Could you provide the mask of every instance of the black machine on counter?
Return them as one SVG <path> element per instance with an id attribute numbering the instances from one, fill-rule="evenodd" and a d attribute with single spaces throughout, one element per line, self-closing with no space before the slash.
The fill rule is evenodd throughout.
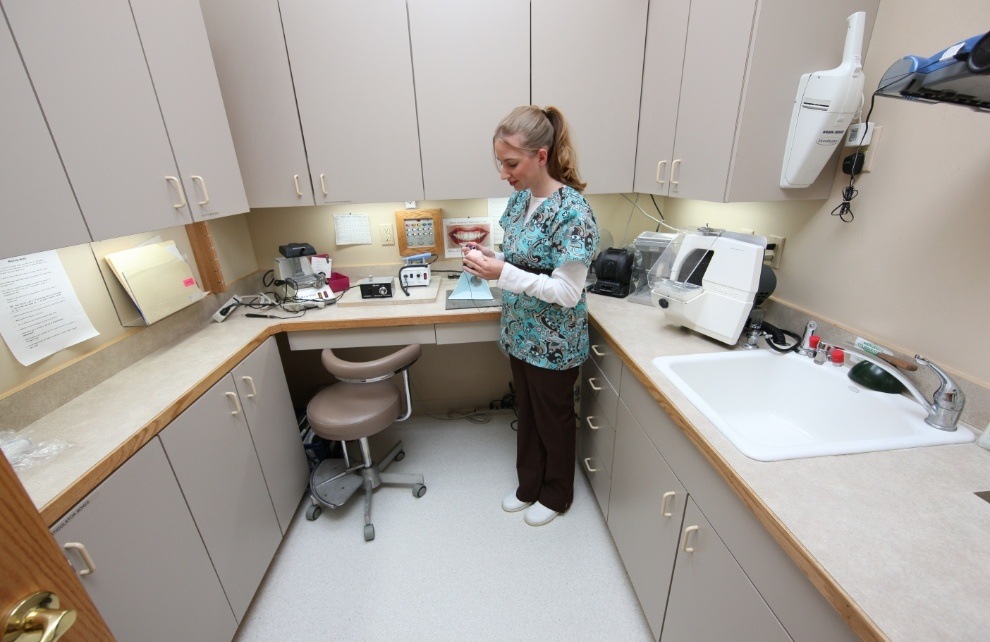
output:
<path id="1" fill-rule="evenodd" d="M 622 298 L 630 294 L 635 262 L 635 256 L 631 251 L 625 248 L 614 248 L 610 247 L 599 254 L 593 265 L 597 281 L 589 287 L 588 291 L 593 293 Z"/>

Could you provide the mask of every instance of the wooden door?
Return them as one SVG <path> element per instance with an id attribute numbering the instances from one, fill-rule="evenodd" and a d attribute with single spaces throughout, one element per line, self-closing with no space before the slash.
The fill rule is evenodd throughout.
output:
<path id="1" fill-rule="evenodd" d="M 60 598 L 60 609 L 75 609 L 77 621 L 61 639 L 67 642 L 75 640 L 89 642 L 114 639 L 107 626 L 56 543 L 6 458 L 0 455 L 0 578 L 0 615 L 4 615 L 24 598 L 38 591 L 50 591 Z"/>

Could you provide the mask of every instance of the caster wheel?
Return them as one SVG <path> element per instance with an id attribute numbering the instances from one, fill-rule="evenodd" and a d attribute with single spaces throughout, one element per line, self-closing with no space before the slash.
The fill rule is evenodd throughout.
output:
<path id="1" fill-rule="evenodd" d="M 364 528 L 364 537 L 365 541 L 370 541 L 374 540 L 375 536 L 375 530 L 373 524 L 366 524 Z"/>
<path id="2" fill-rule="evenodd" d="M 405 452 L 401 450 L 395 455 L 394 460 L 397 461 L 401 461 L 405 456 Z"/>
<path id="3" fill-rule="evenodd" d="M 306 519 L 309 521 L 313 521 L 318 518 L 322 511 L 321 507 L 317 505 L 312 505 L 307 508 L 306 513 Z"/>
<path id="4" fill-rule="evenodd" d="M 412 488 L 412 492 L 413 496 L 417 498 L 421 498 L 425 494 L 427 490 L 426 486 L 421 484 L 417 484 Z"/>

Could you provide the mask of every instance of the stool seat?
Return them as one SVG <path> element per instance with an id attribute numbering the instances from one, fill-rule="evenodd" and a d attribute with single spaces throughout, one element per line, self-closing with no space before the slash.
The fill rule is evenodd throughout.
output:
<path id="1" fill-rule="evenodd" d="M 401 412 L 400 393 L 390 380 L 364 384 L 339 382 L 326 388 L 313 397 L 307 406 L 307 414 L 310 426 L 316 434 L 325 439 L 343 441 L 351 441 L 376 434 L 393 424 Z"/>

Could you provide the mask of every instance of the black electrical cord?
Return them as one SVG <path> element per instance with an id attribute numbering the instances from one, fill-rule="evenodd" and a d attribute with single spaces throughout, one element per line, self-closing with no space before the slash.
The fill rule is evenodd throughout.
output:
<path id="1" fill-rule="evenodd" d="M 831 215 L 837 217 L 843 222 L 850 223 L 856 218 L 851 208 L 851 201 L 858 196 L 858 191 L 854 186 L 856 177 L 858 174 L 856 170 L 856 163 L 854 162 L 850 172 L 849 184 L 842 191 L 842 202 L 832 210 Z M 882 89 L 878 88 L 878 90 L 872 94 L 870 107 L 865 118 L 865 127 L 861 140 L 865 140 L 869 130 L 870 122 L 869 120 L 873 110 L 877 93 Z M 862 147 L 862 142 L 857 147 L 853 155 L 854 158 L 859 155 Z"/>
<path id="2" fill-rule="evenodd" d="M 783 353 L 791 352 L 797 350 L 801 342 L 801 337 L 795 333 L 788 330 L 782 329 L 766 322 L 762 322 L 761 331 L 765 333 L 765 339 L 768 346 L 772 349 L 778 352 Z M 785 335 L 794 339 L 794 343 L 788 346 L 786 342 Z"/>

